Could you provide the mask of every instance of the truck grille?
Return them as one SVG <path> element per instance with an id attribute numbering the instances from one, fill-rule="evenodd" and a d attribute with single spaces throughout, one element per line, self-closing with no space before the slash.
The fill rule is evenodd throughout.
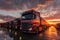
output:
<path id="1" fill-rule="evenodd" d="M 30 28 L 31 25 L 28 23 L 22 23 L 22 27 L 23 29 L 27 29 Z"/>

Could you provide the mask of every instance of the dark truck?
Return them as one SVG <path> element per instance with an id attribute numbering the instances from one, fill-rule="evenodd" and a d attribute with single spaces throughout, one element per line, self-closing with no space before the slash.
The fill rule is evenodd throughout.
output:
<path id="1" fill-rule="evenodd" d="M 20 31 L 21 29 L 22 32 L 31 33 L 38 33 L 45 30 L 45 29 L 49 28 L 49 24 L 39 15 L 42 13 L 37 12 L 34 10 L 30 10 L 23 12 L 21 16 L 21 18 L 17 18 L 8 22 L 2 24 L 4 25 L 0 26 L 8 29 L 15 30 L 15 29 Z"/>
<path id="2" fill-rule="evenodd" d="M 42 18 L 41 19 L 40 13 L 35 11 L 36 10 L 28 10 L 30 11 L 23 12 L 21 16 L 21 25 L 20 29 L 22 32 L 31 33 L 38 33 L 45 30 L 45 29 L 49 28 L 49 24 Z"/>

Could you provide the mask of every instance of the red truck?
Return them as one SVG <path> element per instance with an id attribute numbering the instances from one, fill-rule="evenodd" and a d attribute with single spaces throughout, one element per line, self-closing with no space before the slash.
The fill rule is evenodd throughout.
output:
<path id="1" fill-rule="evenodd" d="M 49 28 L 49 24 L 42 18 L 41 19 L 40 13 L 35 11 L 36 10 L 29 10 L 27 11 L 22 13 L 21 18 L 21 25 L 20 29 L 22 32 L 31 33 L 38 33 L 48 28 Z"/>
<path id="2" fill-rule="evenodd" d="M 49 24 L 39 15 L 42 13 L 37 12 L 34 10 L 30 10 L 23 12 L 21 16 L 21 18 L 18 18 L 11 21 L 7 22 L 3 24 L 3 27 L 10 29 L 14 30 L 12 29 L 16 30 L 14 29 L 21 30 L 22 32 L 31 33 L 38 33 L 45 30 L 45 29 L 49 28 Z"/>

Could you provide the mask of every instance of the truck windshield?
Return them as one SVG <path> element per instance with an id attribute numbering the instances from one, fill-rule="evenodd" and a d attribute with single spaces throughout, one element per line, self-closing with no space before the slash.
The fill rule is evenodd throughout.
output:
<path id="1" fill-rule="evenodd" d="M 22 19 L 25 20 L 29 20 L 37 18 L 36 17 L 36 15 L 31 13 L 26 13 L 28 14 L 22 14 Z"/>

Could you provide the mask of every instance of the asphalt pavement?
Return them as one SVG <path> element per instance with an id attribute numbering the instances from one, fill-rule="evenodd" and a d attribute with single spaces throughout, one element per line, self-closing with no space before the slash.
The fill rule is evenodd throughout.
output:
<path id="1" fill-rule="evenodd" d="M 11 31 L 10 29 L 9 31 L 3 30 L 3 29 L 0 29 L 0 40 L 60 40 L 60 29 L 56 29 L 54 26 L 51 26 L 51 27 L 44 31 L 45 31 L 38 34 L 28 34 L 28 33 L 22 33 L 18 31 Z M 10 31 L 10 32 L 9 32 Z M 12 32 L 12 33 L 11 33 Z"/>

